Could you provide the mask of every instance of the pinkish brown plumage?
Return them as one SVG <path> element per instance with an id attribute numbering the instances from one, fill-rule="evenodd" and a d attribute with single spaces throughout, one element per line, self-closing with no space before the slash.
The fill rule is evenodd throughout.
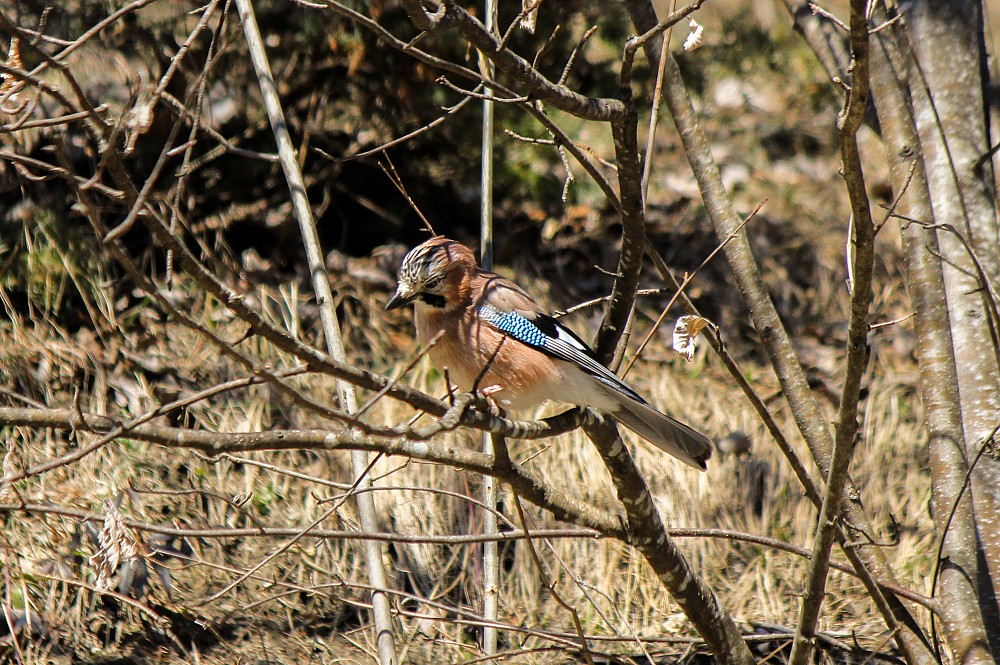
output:
<path id="1" fill-rule="evenodd" d="M 439 235 L 409 251 L 400 269 L 398 289 L 386 306 L 389 310 L 414 301 L 418 342 L 425 343 L 441 334 L 429 351 L 432 362 L 441 369 L 447 368 L 452 381 L 464 390 L 497 387 L 496 401 L 513 410 L 528 409 L 549 400 L 592 407 L 608 414 L 650 442 L 689 465 L 702 470 L 711 454 L 710 440 L 701 433 L 655 410 L 638 394 L 596 361 L 593 352 L 574 334 L 545 313 L 519 286 L 497 274 L 480 269 L 470 248 Z"/>

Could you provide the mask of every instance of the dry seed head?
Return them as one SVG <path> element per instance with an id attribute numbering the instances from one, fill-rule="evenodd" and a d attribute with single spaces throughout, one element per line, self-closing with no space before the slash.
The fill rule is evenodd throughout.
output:
<path id="1" fill-rule="evenodd" d="M 138 546 L 133 536 L 129 533 L 118 508 L 111 499 L 105 501 L 106 515 L 103 529 L 99 535 L 99 542 L 100 548 L 90 559 L 90 563 L 95 569 L 97 576 L 95 587 L 99 590 L 108 590 L 111 586 L 111 579 L 122 563 L 138 559 Z"/>

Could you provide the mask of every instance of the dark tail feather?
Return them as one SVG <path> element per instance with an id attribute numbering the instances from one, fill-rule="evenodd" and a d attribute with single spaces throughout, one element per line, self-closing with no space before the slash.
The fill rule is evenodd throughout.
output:
<path id="1" fill-rule="evenodd" d="M 650 406 L 636 401 L 609 387 L 607 393 L 620 407 L 611 414 L 613 418 L 657 447 L 692 467 L 703 471 L 707 469 L 706 462 L 711 456 L 712 444 L 708 437 L 694 429 L 656 410 Z"/>

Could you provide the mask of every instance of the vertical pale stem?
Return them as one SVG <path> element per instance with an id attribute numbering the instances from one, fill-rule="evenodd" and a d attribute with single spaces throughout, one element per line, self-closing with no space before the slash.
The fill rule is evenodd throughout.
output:
<path id="1" fill-rule="evenodd" d="M 644 209 L 647 205 L 649 181 L 651 175 L 653 154 L 655 143 L 658 116 L 662 100 L 663 78 L 665 64 L 673 29 L 669 28 L 663 37 L 652 104 L 650 113 L 649 124 L 641 184 L 641 189 Z M 670 10 L 672 14 L 675 9 L 676 0 L 672 0 Z"/>
<path id="2" fill-rule="evenodd" d="M 280 163 L 289 187 L 294 214 L 300 226 L 312 283 L 318 306 L 328 352 L 337 362 L 347 361 L 314 218 L 310 208 L 302 175 L 291 139 L 250 0 L 235 0 L 278 150 Z M 362 545 L 365 554 L 369 583 L 372 589 L 373 620 L 381 665 L 394 665 L 398 662 L 392 630 L 391 608 L 385 591 L 387 586 L 383 562 L 383 545 L 373 540 L 364 540 Z M 359 478 L 355 498 L 362 530 L 369 533 L 378 531 L 370 477 L 366 476 L 369 465 L 368 452 L 351 451 L 353 473 Z M 351 414 L 357 410 L 356 397 L 351 383 L 337 380 L 338 393 L 343 410 Z"/>
<path id="3" fill-rule="evenodd" d="M 481 175 L 481 266 L 487 270 L 492 270 L 493 238 L 492 216 L 493 200 L 493 137 L 494 105 L 492 99 L 483 99 Z M 499 563 L 498 542 L 494 540 L 483 543 L 483 616 L 487 623 L 495 623 L 498 617 L 499 597 Z M 484 531 L 489 536 L 499 532 L 496 513 L 497 497 L 496 479 L 491 476 L 483 475 Z M 497 654 L 498 632 L 494 626 L 483 626 L 483 652 L 491 657 Z M 496 0 L 485 0 L 485 27 L 495 33 Z M 494 455 L 495 450 L 490 432 L 482 432 L 482 447 L 485 454 Z M 493 65 L 488 59 L 482 57 L 487 77 L 493 78 Z M 486 88 L 487 95 L 492 94 L 492 88 Z"/>

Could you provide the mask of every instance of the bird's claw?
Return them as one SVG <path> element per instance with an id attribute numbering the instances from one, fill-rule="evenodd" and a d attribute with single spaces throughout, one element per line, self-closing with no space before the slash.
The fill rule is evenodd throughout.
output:
<path id="1" fill-rule="evenodd" d="M 503 410 L 497 399 L 493 397 L 502 391 L 503 387 L 499 385 L 490 385 L 481 389 L 480 392 L 484 397 L 489 405 L 492 412 L 496 414 L 502 414 Z"/>
<path id="2" fill-rule="evenodd" d="M 480 392 L 483 396 L 487 398 L 492 398 L 492 396 L 502 391 L 503 387 L 499 385 L 492 385 L 482 388 Z"/>

